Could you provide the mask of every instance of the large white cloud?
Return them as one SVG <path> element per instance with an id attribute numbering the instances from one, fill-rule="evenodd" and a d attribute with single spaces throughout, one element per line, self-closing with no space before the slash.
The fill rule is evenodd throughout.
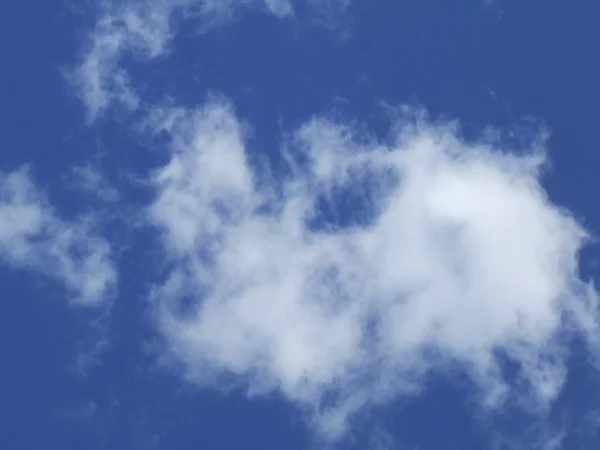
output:
<path id="1" fill-rule="evenodd" d="M 353 416 L 370 406 L 419 392 L 428 373 L 461 370 L 474 382 L 480 406 L 491 413 L 510 403 L 534 414 L 546 412 L 561 391 L 567 375 L 570 337 L 582 337 L 594 358 L 599 346 L 597 292 L 578 275 L 578 252 L 586 244 L 586 232 L 569 212 L 551 203 L 540 182 L 546 160 L 542 141 L 533 141 L 525 154 L 516 155 L 499 140 L 464 141 L 454 123 L 432 124 L 418 115 L 396 121 L 389 142 L 381 143 L 349 125 L 318 118 L 309 121 L 284 144 L 287 175 L 272 177 L 247 148 L 245 128 L 226 101 L 211 101 L 201 109 L 155 108 L 145 124 L 147 131 L 169 135 L 172 159 L 151 178 L 157 196 L 148 211 L 149 220 L 160 231 L 169 268 L 164 281 L 155 284 L 152 295 L 159 329 L 165 341 L 164 355 L 190 382 L 206 387 L 243 384 L 252 396 L 276 392 L 300 407 L 322 437 L 334 439 L 344 434 Z M 286 0 L 132 0 L 104 5 L 77 67 L 70 74 L 92 121 L 116 103 L 135 111 L 142 102 L 122 62 L 128 53 L 150 62 L 168 54 L 177 28 L 175 19 L 184 15 L 205 28 L 228 21 L 242 8 L 257 6 L 280 18 L 294 16 L 294 2 Z M 64 282 L 79 303 L 96 304 L 109 296 L 116 279 L 106 242 L 93 234 L 85 222 L 71 224 L 59 219 L 31 184 L 24 171 L 3 177 L 2 185 L 13 187 L 0 216 L 19 217 L 17 226 L 0 226 L 0 245 L 5 259 L 16 265 L 34 267 Z M 320 15 L 327 18 L 348 7 L 349 0 L 304 0 Z M 88 170 L 79 173 L 82 182 L 96 190 L 102 180 Z M 507 362 L 518 370 L 507 373 Z"/>
<path id="2" fill-rule="evenodd" d="M 116 269 L 111 257 L 111 248 L 107 241 L 94 230 L 93 222 L 89 217 L 71 221 L 61 219 L 31 179 L 27 167 L 7 174 L 0 171 L 0 261 L 16 268 L 33 270 L 62 283 L 73 303 L 84 306 L 96 306 L 105 305 L 115 293 L 117 277 Z"/>
<path id="3" fill-rule="evenodd" d="M 526 154 L 515 155 L 496 141 L 464 141 L 453 124 L 433 124 L 422 118 L 398 120 L 387 145 L 359 134 L 350 126 L 316 118 L 308 122 L 287 143 L 285 154 L 289 171 L 285 177 L 269 177 L 266 169 L 248 157 L 245 128 L 225 101 L 212 101 L 200 109 L 158 109 L 146 124 L 149 130 L 170 136 L 172 159 L 152 176 L 157 195 L 148 215 L 161 234 L 170 268 L 163 283 L 157 283 L 153 292 L 158 325 L 165 338 L 166 354 L 187 380 L 205 387 L 221 387 L 225 380 L 244 384 L 251 395 L 278 392 L 305 410 L 318 431 L 333 439 L 345 433 L 350 418 L 365 407 L 419 391 L 424 374 L 453 367 L 464 371 L 476 385 L 481 407 L 490 412 L 509 403 L 532 413 L 546 411 L 560 392 L 566 376 L 569 336 L 580 336 L 596 351 L 598 310 L 597 293 L 578 275 L 578 253 L 586 241 L 586 232 L 569 212 L 551 203 L 539 181 L 546 163 L 541 140 L 534 142 Z M 504 366 L 506 360 L 518 368 L 516 375 L 507 376 Z M 324 222 L 324 210 L 334 219 Z"/>
<path id="4" fill-rule="evenodd" d="M 175 16 L 183 16 L 195 21 L 204 29 L 228 22 L 241 10 L 250 7 L 258 7 L 279 18 L 294 16 L 294 2 L 290 0 L 129 0 L 115 3 L 99 0 L 100 14 L 93 30 L 86 41 L 80 61 L 73 69 L 68 71 L 67 78 L 76 88 L 86 108 L 89 120 L 93 121 L 115 103 L 132 111 L 140 105 L 140 99 L 122 62 L 123 57 L 128 54 L 135 54 L 137 59 L 153 60 L 165 55 L 177 30 Z M 340 12 L 348 7 L 350 0 L 298 0 L 307 2 L 316 15 L 321 17 L 321 21 L 329 22 Z"/>

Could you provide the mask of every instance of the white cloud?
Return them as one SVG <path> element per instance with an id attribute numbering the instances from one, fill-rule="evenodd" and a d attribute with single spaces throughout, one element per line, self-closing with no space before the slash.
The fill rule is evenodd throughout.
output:
<path id="1" fill-rule="evenodd" d="M 87 110 L 89 119 L 93 121 L 113 103 L 118 103 L 130 110 L 136 109 L 140 101 L 135 90 L 131 85 L 128 73 L 120 64 L 124 53 L 131 52 L 142 55 L 148 59 L 156 58 L 165 52 L 170 38 L 170 28 L 169 24 L 171 8 L 167 2 L 152 1 L 147 3 L 130 1 L 117 9 L 106 7 L 86 43 L 82 59 L 78 66 L 68 73 L 68 78 L 77 89 Z"/>
<path id="2" fill-rule="evenodd" d="M 120 105 L 131 111 L 139 107 L 141 99 L 131 83 L 129 74 L 122 64 L 123 57 L 129 54 L 135 55 L 137 63 L 141 60 L 151 61 L 167 54 L 173 37 L 177 31 L 174 25 L 174 16 L 179 15 L 196 20 L 200 28 L 209 28 L 230 21 L 240 10 L 250 7 L 262 8 L 277 18 L 284 18 L 294 16 L 294 6 L 292 0 L 128 0 L 114 5 L 110 2 L 102 2 L 101 13 L 93 31 L 89 35 L 82 53 L 81 59 L 75 67 L 67 73 L 67 78 L 76 89 L 86 108 L 89 120 L 93 121 L 100 116 L 113 104 Z M 307 2 L 315 14 L 323 16 L 325 20 L 329 20 L 347 8 L 350 0 L 329 0 L 325 2 L 312 0 L 301 0 Z"/>
<path id="3" fill-rule="evenodd" d="M 26 168 L 10 173 L 0 173 L 0 260 L 13 267 L 33 270 L 50 277 L 63 284 L 75 304 L 86 306 L 95 306 L 103 304 L 111 297 L 116 287 L 116 271 L 111 260 L 110 247 L 106 240 L 94 231 L 91 220 L 83 218 L 73 222 L 62 220 L 48 203 L 44 196 L 33 183 Z"/>
<path id="4" fill-rule="evenodd" d="M 481 407 L 492 412 L 509 402 L 533 413 L 545 411 L 560 392 L 566 376 L 569 336 L 580 335 L 593 347 L 598 339 L 597 292 L 578 275 L 578 252 L 586 242 L 586 233 L 569 212 L 551 203 L 539 181 L 546 160 L 541 142 L 532 144 L 529 154 L 518 156 L 502 149 L 500 141 L 465 142 L 453 124 L 432 124 L 423 119 L 397 121 L 392 143 L 384 145 L 358 134 L 352 127 L 315 118 L 302 127 L 288 144 L 289 175 L 276 181 L 248 160 L 244 128 L 226 102 L 213 101 L 199 110 L 157 110 L 146 126 L 171 137 L 172 160 L 153 175 L 157 196 L 148 213 L 160 233 L 172 268 L 153 292 L 159 328 L 164 335 L 168 358 L 193 383 L 212 388 L 231 378 L 246 385 L 251 396 L 276 391 L 307 411 L 317 430 L 332 439 L 344 433 L 352 416 L 369 405 L 387 402 L 398 396 L 418 393 L 423 375 L 455 367 L 465 371 L 478 388 Z M 338 211 L 339 224 L 323 224 L 319 206 Z M 502 361 L 508 359 L 518 368 L 517 377 L 507 377 Z"/>

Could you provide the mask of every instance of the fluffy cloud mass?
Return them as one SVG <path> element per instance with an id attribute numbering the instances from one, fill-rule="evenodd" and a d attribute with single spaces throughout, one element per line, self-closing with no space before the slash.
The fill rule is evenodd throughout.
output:
<path id="1" fill-rule="evenodd" d="M 285 143 L 285 175 L 270 176 L 267 165 L 250 157 L 245 129 L 227 102 L 213 101 L 201 109 L 157 109 L 146 123 L 147 129 L 170 139 L 171 160 L 153 175 L 156 197 L 147 214 L 160 232 L 170 268 L 163 283 L 157 283 L 153 292 L 157 323 L 164 336 L 167 355 L 189 381 L 205 387 L 223 386 L 224 379 L 245 385 L 252 396 L 277 392 L 302 408 L 321 434 L 332 439 L 343 435 L 353 415 L 368 406 L 418 392 L 425 375 L 455 367 L 465 373 L 477 386 L 481 408 L 490 412 L 510 403 L 532 413 L 547 410 L 560 392 L 566 376 L 569 337 L 582 337 L 594 350 L 598 337 L 596 292 L 578 275 L 578 253 L 587 240 L 586 232 L 568 212 L 551 203 L 539 181 L 546 163 L 542 145 L 534 142 L 526 154 L 512 153 L 498 142 L 464 140 L 453 123 L 431 123 L 419 115 L 398 120 L 386 145 L 360 134 L 351 126 L 316 118 L 307 123 Z M 518 369 L 507 375 L 506 362 Z"/>
<path id="2" fill-rule="evenodd" d="M 164 360 L 190 383 L 207 388 L 245 387 L 249 395 L 279 394 L 300 408 L 320 437 L 334 440 L 344 435 L 355 416 L 371 407 L 420 393 L 429 374 L 459 373 L 471 380 L 481 412 L 492 413 L 514 406 L 536 417 L 550 411 L 566 380 L 572 338 L 582 340 L 593 360 L 600 350 L 598 296 L 593 286 L 579 275 L 578 257 L 589 236 L 570 212 L 552 203 L 541 184 L 546 162 L 543 139 L 532 140 L 526 151 L 517 152 L 499 138 L 464 139 L 456 123 L 430 121 L 418 111 L 399 116 L 384 142 L 352 125 L 315 117 L 283 140 L 281 154 L 271 155 L 253 148 L 245 126 L 227 101 L 213 98 L 199 108 L 159 107 L 144 103 L 122 61 L 128 56 L 148 62 L 168 54 L 182 16 L 206 28 L 230 20 L 240 8 L 259 7 L 280 18 L 294 16 L 294 2 L 286 0 L 132 0 L 105 4 L 78 65 L 70 74 L 92 121 L 114 105 L 144 112 L 142 131 L 157 138 L 157 147 L 167 142 L 169 161 L 152 173 L 150 183 L 155 195 L 144 216 L 159 234 L 167 270 L 153 285 L 151 296 L 155 322 L 162 338 Z M 25 171 L 2 177 L 3 205 L 0 214 L 0 243 L 3 257 L 14 265 L 35 267 L 64 282 L 79 303 L 96 304 L 109 295 L 116 281 L 107 243 L 94 235 L 87 222 L 68 223 L 58 218 L 31 183 Z M 81 185 L 115 203 L 122 198 L 119 192 L 106 188 L 102 178 L 90 168 L 77 171 Z M 348 8 L 349 0 L 326 2 L 304 0 L 320 16 Z"/>
<path id="3" fill-rule="evenodd" d="M 128 72 L 121 64 L 124 56 L 131 53 L 150 61 L 165 55 L 177 30 L 176 19 L 183 17 L 197 21 L 199 28 L 208 28 L 225 23 L 233 19 L 239 11 L 251 7 L 261 8 L 279 19 L 294 16 L 295 10 L 292 0 L 130 0 L 116 3 L 100 1 L 101 13 L 94 29 L 90 34 L 79 64 L 66 75 L 76 88 L 86 108 L 89 120 L 93 121 L 112 105 L 119 105 L 133 111 L 139 106 L 141 101 L 138 94 L 132 84 Z M 328 21 L 348 7 L 350 0 L 303 0 L 321 21 Z"/>
<path id="4" fill-rule="evenodd" d="M 59 217 L 32 181 L 26 168 L 10 173 L 0 173 L 0 261 L 16 268 L 30 269 L 41 273 L 63 284 L 75 304 L 86 306 L 98 306 L 106 303 L 115 292 L 117 276 L 111 257 L 110 247 L 106 240 L 94 231 L 92 220 L 84 219 L 73 222 L 64 221 Z"/>

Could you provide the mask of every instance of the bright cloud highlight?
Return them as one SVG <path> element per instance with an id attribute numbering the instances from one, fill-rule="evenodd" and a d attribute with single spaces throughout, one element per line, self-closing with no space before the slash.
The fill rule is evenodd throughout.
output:
<path id="1" fill-rule="evenodd" d="M 92 221 L 84 218 L 73 222 L 66 221 L 60 218 L 31 179 L 27 168 L 9 173 L 0 173 L 0 261 L 13 267 L 38 272 L 63 284 L 74 304 L 91 307 L 105 304 L 115 293 L 117 277 L 116 269 L 111 258 L 111 248 L 107 241 L 99 234 L 95 232 Z"/>
<path id="2" fill-rule="evenodd" d="M 278 392 L 303 409 L 320 434 L 333 439 L 344 434 L 352 417 L 366 407 L 420 392 L 425 375 L 458 367 L 477 385 L 481 408 L 492 412 L 510 403 L 530 413 L 546 412 L 561 391 L 566 376 L 570 337 L 580 336 L 596 352 L 598 307 L 596 290 L 579 278 L 578 253 L 587 240 L 586 232 L 569 212 L 551 203 L 540 183 L 545 161 L 542 143 L 533 143 L 527 155 L 512 153 L 496 140 L 465 141 L 454 123 L 434 124 L 418 115 L 397 120 L 390 143 L 382 144 L 359 133 L 351 126 L 316 117 L 304 125 L 287 143 L 285 153 L 289 174 L 272 178 L 264 167 L 249 158 L 245 129 L 227 102 L 213 100 L 199 109 L 156 109 L 145 128 L 169 137 L 172 158 L 152 176 L 157 197 L 147 212 L 153 225 L 160 231 L 170 269 L 164 283 L 158 283 L 153 291 L 158 326 L 165 339 L 166 355 L 190 382 L 206 387 L 221 387 L 224 379 L 245 385 L 251 395 Z M 516 375 L 506 375 L 506 361 L 517 367 Z"/>

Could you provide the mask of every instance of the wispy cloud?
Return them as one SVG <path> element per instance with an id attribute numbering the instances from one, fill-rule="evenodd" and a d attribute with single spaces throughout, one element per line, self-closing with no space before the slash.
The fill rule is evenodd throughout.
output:
<path id="1" fill-rule="evenodd" d="M 95 26 L 85 43 L 80 60 L 71 70 L 67 71 L 66 77 L 76 89 L 86 108 L 88 119 L 92 122 L 100 116 L 111 106 L 118 105 L 131 111 L 136 109 L 141 101 L 136 90 L 132 85 L 129 74 L 121 62 L 126 54 L 134 54 L 138 60 L 151 61 L 168 53 L 173 36 L 177 33 L 174 16 L 180 15 L 196 22 L 200 28 L 209 28 L 227 23 L 237 16 L 239 11 L 250 7 L 261 8 L 276 17 L 283 18 L 294 16 L 295 10 L 292 0 L 129 0 L 115 4 L 111 2 L 101 2 L 99 17 Z M 347 8 L 350 0 L 332 0 L 324 1 L 306 0 L 311 10 L 326 21 L 331 19 Z"/>
<path id="2" fill-rule="evenodd" d="M 598 295 L 578 274 L 578 253 L 587 240 L 586 232 L 569 212 L 552 204 L 539 181 L 546 162 L 542 139 L 533 141 L 525 155 L 512 153 L 498 140 L 464 141 L 454 123 L 431 123 L 418 114 L 398 120 L 385 146 L 348 125 L 317 118 L 306 123 L 287 143 L 285 152 L 289 173 L 282 178 L 272 178 L 248 155 L 244 127 L 226 101 L 213 101 L 199 109 L 157 109 L 146 128 L 170 137 L 171 161 L 152 176 L 157 195 L 147 214 L 160 233 L 172 268 L 153 291 L 157 323 L 164 336 L 167 359 L 190 381 L 206 387 L 221 387 L 224 379 L 247 386 L 250 396 L 276 391 L 309 412 L 309 419 L 321 434 L 332 439 L 343 435 L 353 415 L 368 406 L 419 393 L 425 374 L 459 368 L 474 381 L 482 409 L 491 412 L 510 404 L 533 414 L 546 412 L 561 390 L 566 377 L 569 336 L 580 336 L 596 351 L 598 332 Z M 519 369 L 509 377 L 504 368 L 506 360 Z"/>
<path id="3" fill-rule="evenodd" d="M 86 306 L 95 306 L 103 304 L 110 299 L 116 288 L 117 273 L 111 257 L 111 250 L 107 241 L 94 230 L 93 222 L 88 218 L 81 218 L 72 222 L 61 219 L 31 179 L 27 167 L 10 173 L 0 173 L 0 260 L 14 267 L 33 270 L 62 283 L 75 304 Z"/>
<path id="4" fill-rule="evenodd" d="M 120 195 L 118 189 L 112 185 L 109 182 L 99 168 L 91 164 L 86 164 L 88 165 L 74 167 L 69 181 L 73 186 L 73 188 L 94 195 L 100 200 L 107 202 L 118 202 Z"/>

